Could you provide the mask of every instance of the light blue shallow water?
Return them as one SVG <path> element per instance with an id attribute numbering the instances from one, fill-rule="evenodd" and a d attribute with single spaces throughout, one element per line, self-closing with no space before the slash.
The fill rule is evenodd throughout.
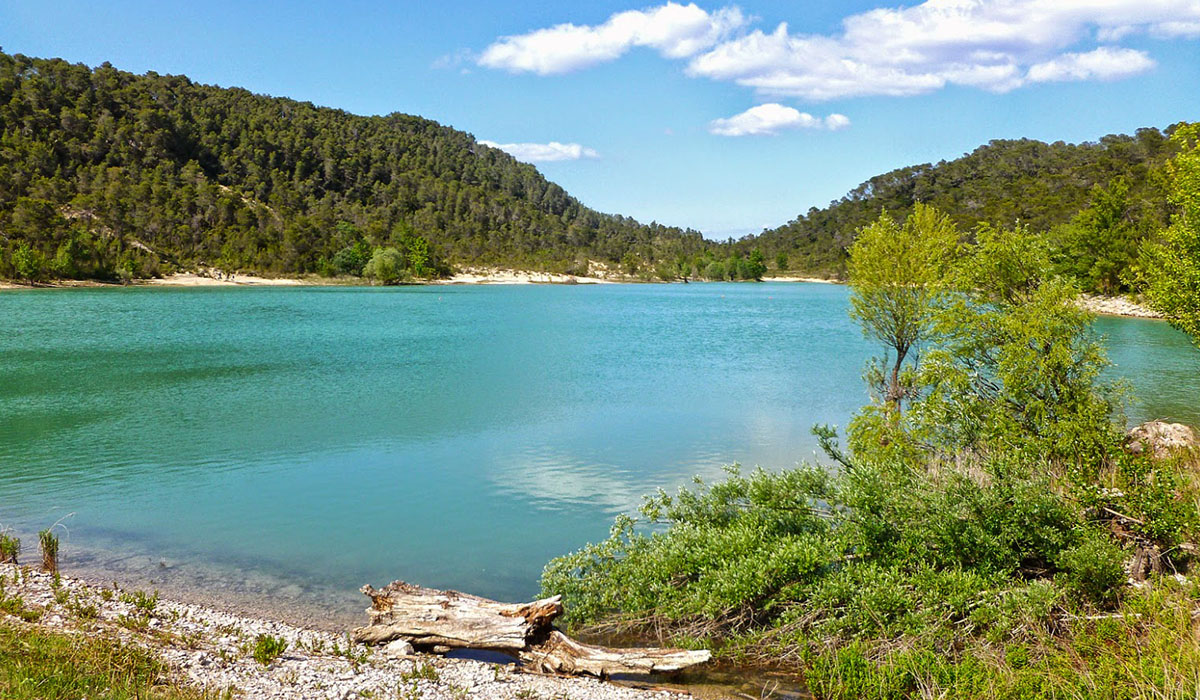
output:
<path id="1" fill-rule="evenodd" d="M 545 560 L 605 535 L 613 517 L 658 487 L 672 488 L 696 474 L 714 477 L 729 462 L 783 469 L 813 455 L 813 423 L 844 424 L 866 397 L 859 375 L 870 348 L 846 318 L 847 290 L 826 284 L 751 284 L 361 288 L 261 288 L 48 290 L 0 293 L 0 523 L 26 535 L 65 517 L 64 566 L 118 573 L 171 589 L 190 586 L 230 597 L 264 595 L 350 615 L 360 608 L 356 588 L 398 578 L 505 599 L 530 596 Z M 1163 322 L 1103 319 L 1099 328 L 1111 338 L 1112 356 L 1142 397 L 1130 418 L 1165 417 L 1200 424 L 1200 355 Z"/>

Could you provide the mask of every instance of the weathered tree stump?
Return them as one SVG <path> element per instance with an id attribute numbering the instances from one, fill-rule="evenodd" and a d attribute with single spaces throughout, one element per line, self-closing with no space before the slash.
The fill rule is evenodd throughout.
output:
<path id="1" fill-rule="evenodd" d="M 396 580 L 379 591 L 368 585 L 361 589 L 372 600 L 367 626 L 353 630 L 354 641 L 369 644 L 385 644 L 397 639 L 409 642 L 418 650 L 440 652 L 456 649 L 466 649 L 506 653 L 539 672 L 594 675 L 601 678 L 617 674 L 669 673 L 706 662 L 711 658 L 710 652 L 659 648 L 616 649 L 584 644 L 571 639 L 553 626 L 553 620 L 564 613 L 560 595 L 527 603 L 508 604 L 454 591 L 431 590 Z"/>

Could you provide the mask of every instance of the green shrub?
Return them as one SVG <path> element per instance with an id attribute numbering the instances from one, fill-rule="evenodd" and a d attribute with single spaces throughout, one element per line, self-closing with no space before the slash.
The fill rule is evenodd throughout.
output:
<path id="1" fill-rule="evenodd" d="M 57 537 L 50 529 L 39 531 L 39 540 L 42 556 L 42 567 L 44 571 L 51 573 L 58 573 L 58 561 L 59 541 Z"/>
<path id="2" fill-rule="evenodd" d="M 148 594 L 140 589 L 131 593 L 122 593 L 118 596 L 120 601 L 134 606 L 139 612 L 147 614 L 152 613 L 155 609 L 159 601 L 159 594 L 157 590 L 152 594 Z"/>
<path id="3" fill-rule="evenodd" d="M 1126 578 L 1125 565 L 1126 554 L 1105 532 L 1090 532 L 1076 545 L 1062 552 L 1058 559 L 1059 575 L 1066 589 L 1097 606 L 1108 606 L 1114 603 Z"/>
<path id="4" fill-rule="evenodd" d="M 0 533 L 0 563 L 8 563 L 17 564 L 20 551 L 20 541 L 17 537 L 4 533 Z"/>
<path id="5" fill-rule="evenodd" d="M 286 651 L 288 647 L 288 643 L 285 639 L 276 637 L 269 635 L 261 634 L 256 637 L 253 653 L 253 658 L 263 666 L 267 666 Z"/>

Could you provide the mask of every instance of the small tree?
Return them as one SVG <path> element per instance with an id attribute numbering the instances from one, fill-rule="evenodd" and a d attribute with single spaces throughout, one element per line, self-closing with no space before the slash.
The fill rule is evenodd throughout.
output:
<path id="1" fill-rule="evenodd" d="M 1162 242 L 1149 247 L 1146 258 L 1147 294 L 1152 305 L 1169 319 L 1171 323 L 1188 334 L 1200 345 L 1200 122 L 1179 127 L 1171 137 L 1182 148 L 1168 167 L 1170 200 L 1178 209 L 1170 227 L 1162 233 Z"/>
<path id="2" fill-rule="evenodd" d="M 746 279 L 761 280 L 767 269 L 764 256 L 762 252 L 759 248 L 754 248 L 751 252 L 747 262 L 744 275 Z"/>
<path id="3" fill-rule="evenodd" d="M 45 258 L 40 251 L 33 248 L 26 242 L 22 242 L 13 253 L 12 258 L 17 277 L 31 284 L 41 281 L 45 275 L 47 266 Z"/>
<path id="4" fill-rule="evenodd" d="M 786 271 L 789 267 L 789 259 L 788 254 L 784 251 L 780 251 L 776 256 L 776 266 L 779 271 Z"/>
<path id="5" fill-rule="evenodd" d="M 957 254 L 960 235 L 952 221 L 932 207 L 919 204 L 902 225 L 885 212 L 873 223 L 861 229 L 850 251 L 851 317 L 859 323 L 867 337 L 883 343 L 886 355 L 868 373 L 889 410 L 899 411 L 902 403 L 911 393 L 901 375 L 906 363 L 929 330 L 935 303 L 946 287 L 947 270 Z"/>
<path id="6" fill-rule="evenodd" d="M 404 274 L 405 261 L 402 253 L 395 248 L 376 248 L 371 258 L 363 270 L 363 275 L 372 280 L 386 285 L 398 283 Z"/>

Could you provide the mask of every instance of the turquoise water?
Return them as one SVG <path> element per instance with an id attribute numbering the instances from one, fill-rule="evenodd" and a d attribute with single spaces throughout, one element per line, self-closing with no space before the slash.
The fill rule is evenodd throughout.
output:
<path id="1" fill-rule="evenodd" d="M 843 425 L 866 397 L 859 375 L 870 348 L 846 318 L 847 290 L 830 284 L 742 284 L 360 288 L 252 288 L 43 290 L 0 293 L 0 523 L 26 535 L 61 519 L 67 530 L 63 566 L 118 573 L 170 589 L 190 586 L 233 598 L 267 594 L 341 615 L 361 610 L 357 587 L 400 579 L 510 600 L 533 595 L 545 560 L 604 536 L 613 518 L 658 487 L 674 488 L 696 474 L 713 477 L 732 461 L 778 469 L 811 457 L 816 446 L 808 430 L 819 421 Z M 1115 362 L 1142 396 L 1130 418 L 1165 417 L 1200 424 L 1200 355 L 1163 322 L 1102 319 Z"/>

